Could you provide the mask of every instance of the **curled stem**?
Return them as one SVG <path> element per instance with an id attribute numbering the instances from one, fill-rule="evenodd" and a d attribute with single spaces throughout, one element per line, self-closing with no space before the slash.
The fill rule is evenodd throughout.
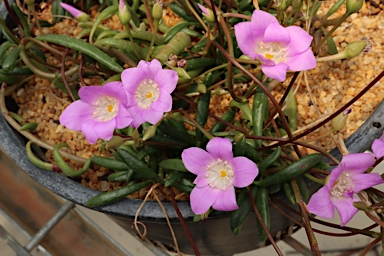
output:
<path id="1" fill-rule="evenodd" d="M 70 167 L 65 161 L 61 155 L 59 151 L 64 146 L 70 149 L 69 145 L 65 143 L 60 143 L 54 147 L 53 152 L 53 156 L 56 163 L 61 170 L 69 177 L 76 177 L 81 175 L 87 171 L 91 163 L 91 158 L 87 159 L 87 160 L 84 165 L 80 170 L 75 170 Z"/>
<path id="2" fill-rule="evenodd" d="M 33 142 L 32 141 L 28 141 L 26 145 L 26 153 L 29 160 L 35 165 L 40 168 L 45 170 L 52 171 L 53 169 L 53 164 L 45 162 L 36 157 L 32 151 L 31 146 Z"/>

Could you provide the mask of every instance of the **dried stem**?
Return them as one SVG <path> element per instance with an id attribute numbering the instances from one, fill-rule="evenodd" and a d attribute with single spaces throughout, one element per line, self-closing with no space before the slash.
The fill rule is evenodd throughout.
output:
<path id="1" fill-rule="evenodd" d="M 367 227 L 363 229 L 358 229 L 350 227 L 344 226 L 342 226 L 335 224 L 323 221 L 315 218 L 309 215 L 309 219 L 314 222 L 319 224 L 337 229 L 342 230 L 349 231 L 356 234 L 359 234 L 375 238 L 379 236 L 376 232 L 370 231 L 372 229 L 378 226 L 376 223 Z M 299 216 L 300 212 L 287 205 L 277 198 L 273 198 L 275 199 L 273 201 L 282 206 L 286 209 L 295 214 Z M 272 203 L 271 201 L 271 205 L 273 205 Z"/>
<path id="2" fill-rule="evenodd" d="M 175 196 L 172 190 L 170 189 L 168 189 L 168 190 L 171 195 L 171 201 L 177 214 L 181 224 L 188 239 L 196 256 L 197 256 L 201 255 L 196 245 L 190 232 L 183 216 L 182 215 L 175 199 Z"/>
<path id="3" fill-rule="evenodd" d="M 367 255 L 368 252 L 373 248 L 374 248 L 375 245 L 380 242 L 381 238 L 382 237 L 379 237 L 377 238 L 370 243 L 360 252 L 359 256 L 363 256 Z"/>
<path id="4" fill-rule="evenodd" d="M 296 180 L 292 179 L 291 180 L 290 184 L 291 182 L 292 189 L 293 189 L 297 204 L 299 206 L 301 214 L 301 219 L 306 232 L 307 236 L 313 255 L 321 255 L 318 245 L 318 243 L 313 231 L 312 227 L 311 227 L 309 218 L 308 213 L 306 209 L 305 204 L 301 196 L 301 194 L 298 186 Z"/>
<path id="5" fill-rule="evenodd" d="M 68 84 L 65 73 L 65 60 L 68 53 L 69 49 L 67 48 L 64 53 L 62 57 L 61 72 L 61 76 L 64 84 L 67 91 L 67 92 L 72 100 L 73 101 L 75 101 L 76 100 L 71 89 Z"/>
<path id="6" fill-rule="evenodd" d="M 278 255 L 283 256 L 282 252 L 281 251 L 277 245 L 263 220 L 263 219 L 255 204 L 254 199 L 250 190 L 248 190 L 248 195 L 254 212 L 262 228 L 266 234 L 268 238 L 275 250 Z"/>

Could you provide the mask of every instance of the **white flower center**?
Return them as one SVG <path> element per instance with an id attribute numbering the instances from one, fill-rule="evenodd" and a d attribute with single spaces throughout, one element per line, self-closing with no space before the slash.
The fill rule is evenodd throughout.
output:
<path id="1" fill-rule="evenodd" d="M 154 82 L 154 81 L 150 79 L 146 79 L 140 83 L 137 89 L 136 89 L 134 97 L 137 103 L 140 108 L 146 109 L 150 108 L 151 104 L 156 101 L 159 97 L 160 92 L 158 84 Z"/>
<path id="2" fill-rule="evenodd" d="M 93 115 L 94 118 L 101 122 L 107 122 L 117 116 L 119 108 L 120 101 L 116 98 L 111 96 L 102 96 L 97 99 L 94 110 Z"/>
<path id="3" fill-rule="evenodd" d="M 277 64 L 285 61 L 287 56 L 287 49 L 285 45 L 281 43 L 277 43 L 275 42 L 267 43 L 261 42 L 256 45 L 256 52 L 257 52 L 262 55 L 266 58 L 270 60 L 274 61 L 275 64 Z"/>
<path id="4" fill-rule="evenodd" d="M 353 192 L 353 182 L 352 182 L 350 174 L 346 172 L 342 172 L 334 184 L 330 192 L 331 197 L 335 199 L 337 199 L 344 196 L 351 196 Z"/>
<path id="5" fill-rule="evenodd" d="M 220 159 L 218 159 L 218 160 L 209 164 L 206 169 L 207 170 L 206 175 L 205 175 L 208 180 L 208 183 L 210 187 L 216 189 L 225 190 L 232 185 L 234 172 L 233 168 L 229 163 L 228 161 L 224 161 Z"/>

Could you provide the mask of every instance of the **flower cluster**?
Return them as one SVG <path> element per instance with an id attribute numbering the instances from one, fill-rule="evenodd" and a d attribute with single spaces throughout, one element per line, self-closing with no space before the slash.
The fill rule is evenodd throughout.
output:
<path id="1" fill-rule="evenodd" d="M 128 126 L 137 127 L 146 122 L 153 124 L 157 123 L 162 117 L 165 112 L 169 112 L 172 107 L 172 99 L 171 95 L 177 84 L 178 76 L 175 71 L 163 69 L 159 61 L 155 59 L 150 62 L 140 61 L 137 67 L 124 70 L 121 76 L 123 82 L 109 82 L 102 86 L 88 86 L 80 88 L 79 93 L 80 100 L 74 102 L 67 107 L 60 117 L 60 123 L 70 129 L 74 130 L 81 131 L 90 143 L 95 143 L 98 138 L 108 140 L 112 137 L 114 130 L 124 128 Z"/>

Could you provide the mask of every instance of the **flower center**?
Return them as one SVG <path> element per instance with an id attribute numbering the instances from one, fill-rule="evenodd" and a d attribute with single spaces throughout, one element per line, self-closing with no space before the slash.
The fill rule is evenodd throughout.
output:
<path id="1" fill-rule="evenodd" d="M 146 109 L 150 108 L 151 104 L 156 101 L 159 97 L 160 92 L 159 87 L 154 81 L 150 79 L 146 79 L 140 83 L 137 89 L 136 89 L 134 97 L 139 107 L 142 108 Z"/>
<path id="2" fill-rule="evenodd" d="M 351 196 L 353 193 L 352 186 L 353 188 L 353 183 L 351 179 L 350 174 L 346 172 L 343 172 L 338 178 L 334 184 L 330 192 L 331 197 L 335 199 L 337 199 L 343 196 Z"/>
<path id="3" fill-rule="evenodd" d="M 97 99 L 94 110 L 93 115 L 94 118 L 101 122 L 107 122 L 114 118 L 118 113 L 119 106 L 120 102 L 117 98 L 110 96 L 102 96 Z"/>
<path id="4" fill-rule="evenodd" d="M 276 65 L 277 64 L 285 61 L 287 56 L 287 49 L 285 45 L 280 43 L 273 42 L 269 43 L 260 42 L 256 47 L 256 52 L 257 52 L 262 55 L 267 59 L 274 61 Z"/>
<path id="5" fill-rule="evenodd" d="M 206 169 L 207 170 L 206 175 L 207 180 L 208 178 L 208 183 L 210 187 L 216 189 L 225 190 L 232 185 L 234 172 L 233 168 L 229 163 L 228 161 L 224 161 L 220 159 L 218 159 L 218 160 L 209 164 Z"/>

